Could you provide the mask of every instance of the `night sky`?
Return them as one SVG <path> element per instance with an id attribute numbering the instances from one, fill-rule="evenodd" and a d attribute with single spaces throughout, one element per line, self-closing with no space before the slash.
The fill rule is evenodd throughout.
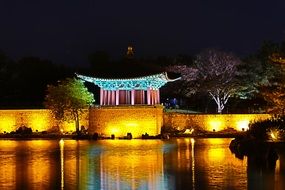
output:
<path id="1" fill-rule="evenodd" d="M 136 57 L 149 56 L 156 56 L 184 54 L 194 54 L 205 48 L 214 47 L 233 52 L 241 56 L 254 52 L 264 40 L 271 40 L 275 42 L 279 42 L 285 39 L 285 0 L 279 0 L 189 0 L 185 1 L 151 0 L 138 1 L 132 0 L 103 0 L 99 1 L 91 0 L 7 0 L 0 3 L 0 48 L 14 60 L 24 56 L 36 56 L 46 59 L 50 59 L 55 63 L 75 65 L 87 65 L 87 55 L 98 50 L 108 51 L 114 58 L 124 55 L 129 43 L 134 46 Z"/>

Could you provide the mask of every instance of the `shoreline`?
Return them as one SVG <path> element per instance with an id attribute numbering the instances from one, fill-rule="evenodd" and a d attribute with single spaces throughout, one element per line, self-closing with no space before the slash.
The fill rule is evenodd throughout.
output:
<path id="1" fill-rule="evenodd" d="M 39 140 L 37 139 L 50 140 L 70 139 L 77 140 L 115 140 L 113 139 L 119 140 L 123 140 L 128 138 L 126 138 L 120 137 L 122 138 L 116 137 L 118 138 L 104 137 L 100 137 L 94 138 L 94 136 L 92 135 L 82 135 L 78 136 L 74 134 L 67 135 L 59 134 L 0 134 L 0 140 L 6 140 L 4 139 L 11 140 Z M 207 132 L 209 133 L 197 134 L 167 134 L 167 136 L 165 139 L 165 135 L 150 136 L 138 138 L 131 138 L 134 139 L 140 139 L 145 140 L 158 139 L 165 140 L 175 138 L 235 138 L 244 136 L 244 132 L 234 133 L 227 133 L 211 132 Z"/>

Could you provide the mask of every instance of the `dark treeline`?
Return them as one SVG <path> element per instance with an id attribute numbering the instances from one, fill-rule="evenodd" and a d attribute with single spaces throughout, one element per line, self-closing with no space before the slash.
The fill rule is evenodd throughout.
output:
<path id="1" fill-rule="evenodd" d="M 43 103 L 48 84 L 55 84 L 60 80 L 70 77 L 75 77 L 75 73 L 85 74 L 91 76 L 110 78 L 132 77 L 139 74 L 141 76 L 165 71 L 168 66 L 175 65 L 183 65 L 192 66 L 195 55 L 181 55 L 169 57 L 165 56 L 148 58 L 138 58 L 134 55 L 130 57 L 122 55 L 122 59 L 114 61 L 108 53 L 104 51 L 97 51 L 90 54 L 88 58 L 89 62 L 89 67 L 71 67 L 67 65 L 58 65 L 49 60 L 42 59 L 37 57 L 24 57 L 18 60 L 14 60 L 6 56 L 5 51 L 0 51 L 0 109 L 21 108 L 43 108 Z M 216 113 L 215 104 L 208 95 L 201 93 L 197 93 L 191 96 L 187 96 L 177 89 L 182 83 L 178 81 L 174 83 L 169 83 L 165 86 L 161 88 L 161 98 L 163 103 L 173 98 L 177 98 L 180 107 L 194 110 L 206 113 Z M 281 44 L 270 42 L 265 42 L 256 53 L 254 51 L 251 55 L 241 58 L 244 63 L 243 68 L 253 75 L 258 75 L 262 78 L 265 71 L 263 66 L 268 63 L 269 57 L 273 55 L 278 57 L 285 53 L 285 44 L 283 41 Z M 263 98 L 259 96 L 254 96 L 250 98 L 244 98 L 232 97 L 223 113 L 246 113 L 260 110 L 263 105 L 266 104 Z M 98 88 L 93 85 L 86 83 L 87 87 L 93 92 L 97 103 L 99 102 L 99 94 Z M 250 79 L 255 77 L 248 74 L 246 79 L 249 83 Z"/>
<path id="2" fill-rule="evenodd" d="M 73 69 L 62 65 L 57 65 L 48 60 L 44 60 L 37 57 L 24 57 L 16 61 L 12 60 L 6 56 L 4 52 L 0 52 L 0 85 L 1 89 L 0 94 L 0 104 L 1 108 L 43 108 L 43 102 L 46 91 L 47 84 L 53 84 L 60 80 L 73 75 L 74 72 Z"/>

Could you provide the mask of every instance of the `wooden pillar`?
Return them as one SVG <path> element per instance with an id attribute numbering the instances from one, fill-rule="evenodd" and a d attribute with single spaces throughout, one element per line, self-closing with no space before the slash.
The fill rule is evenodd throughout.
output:
<path id="1" fill-rule="evenodd" d="M 145 97 L 146 91 L 143 90 L 143 104 L 146 104 L 146 98 Z"/>
<path id="2" fill-rule="evenodd" d="M 100 89 L 100 105 L 103 105 L 104 95 L 104 91 L 101 87 Z"/>
<path id="3" fill-rule="evenodd" d="M 156 103 L 160 104 L 160 92 L 158 88 L 157 91 L 157 98 L 158 102 Z"/>
<path id="4" fill-rule="evenodd" d="M 103 105 L 107 105 L 107 90 L 104 90 L 104 94 Z"/>
<path id="5" fill-rule="evenodd" d="M 113 89 L 111 92 L 111 104 L 114 105 L 115 105 L 115 91 Z"/>
<path id="6" fill-rule="evenodd" d="M 109 96 L 109 90 L 106 90 L 107 98 L 106 97 L 107 102 L 106 100 L 106 105 L 109 105 L 109 98 L 110 94 Z"/>
<path id="7" fill-rule="evenodd" d="M 155 99 L 155 104 L 159 104 L 158 94 L 158 90 L 157 89 L 153 92 L 156 92 L 154 93 Z"/>
<path id="8" fill-rule="evenodd" d="M 119 92 L 120 96 L 119 94 L 119 100 L 120 104 L 126 104 L 126 91 L 124 90 L 120 90 Z"/>
<path id="9" fill-rule="evenodd" d="M 156 90 L 153 90 L 153 103 L 154 105 L 158 103 L 157 102 Z"/>
<path id="10" fill-rule="evenodd" d="M 125 90 L 125 104 L 129 104 L 128 99 L 128 90 Z"/>
<path id="11" fill-rule="evenodd" d="M 108 102 L 107 105 L 111 105 L 111 90 L 108 90 L 107 93 L 108 98 Z"/>
<path id="12" fill-rule="evenodd" d="M 149 86 L 147 89 L 147 105 L 151 105 L 151 91 Z"/>
<path id="13" fill-rule="evenodd" d="M 135 103 L 135 90 L 133 88 L 131 91 L 131 105 L 134 105 Z"/>
<path id="14" fill-rule="evenodd" d="M 140 92 L 140 98 L 138 99 L 140 99 L 139 103 L 142 104 L 144 104 L 143 96 L 144 92 L 143 90 L 138 91 Z"/>
<path id="15" fill-rule="evenodd" d="M 116 90 L 116 105 L 119 105 L 119 90 Z"/>
<path id="16" fill-rule="evenodd" d="M 155 90 L 151 89 L 151 105 L 154 105 L 154 91 Z"/>

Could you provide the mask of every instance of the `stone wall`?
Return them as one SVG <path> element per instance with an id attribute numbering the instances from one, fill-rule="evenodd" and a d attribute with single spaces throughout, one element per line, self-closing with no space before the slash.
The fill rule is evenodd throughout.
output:
<path id="1" fill-rule="evenodd" d="M 45 131 L 49 131 L 53 130 L 57 127 L 58 128 L 63 132 L 74 132 L 75 130 L 75 125 L 73 121 L 68 122 L 58 123 L 53 117 L 50 111 L 51 110 L 43 109 L 24 109 L 22 110 L 0 110 L 0 133 L 15 131 L 19 128 L 19 127 L 24 126 L 32 128 L 32 131 L 39 131 L 37 132 Z M 82 125 L 86 127 L 88 127 L 89 120 L 88 115 L 88 110 L 85 110 L 85 111 L 80 120 L 80 126 Z"/>
<path id="2" fill-rule="evenodd" d="M 169 113 L 165 112 L 164 115 L 163 120 L 164 126 L 169 127 L 173 127 L 179 130 L 181 130 L 189 128 L 198 128 L 210 131 L 219 131 L 224 129 L 231 128 L 235 129 L 239 131 L 246 130 L 248 129 L 248 124 L 251 122 L 259 120 L 263 120 L 271 117 L 271 115 L 267 114 L 193 114 L 173 113 Z"/>
<path id="3" fill-rule="evenodd" d="M 134 138 L 140 137 L 147 132 L 150 135 L 156 135 L 160 134 L 160 132 L 163 120 L 163 107 L 161 106 L 112 106 L 108 107 L 104 106 L 105 107 L 94 108 L 90 109 L 90 114 L 89 116 L 90 120 L 88 132 L 91 134 L 97 133 L 109 137 L 113 134 L 117 137 L 122 137 L 127 135 L 127 133 L 131 133 Z"/>
<path id="4" fill-rule="evenodd" d="M 240 131 L 248 129 L 248 124 L 253 121 L 265 119 L 272 116 L 268 114 L 193 114 L 171 113 L 163 113 L 163 106 L 111 106 L 109 107 L 104 107 L 92 108 L 85 111 L 80 120 L 80 126 L 87 128 L 90 134 L 94 134 L 96 132 L 103 135 L 110 136 L 113 134 L 117 137 L 122 137 L 127 135 L 127 133 L 132 133 L 133 137 L 141 137 L 141 135 L 147 133 L 150 135 L 155 135 L 160 134 L 161 126 L 174 127 L 180 130 L 188 128 L 199 128 L 210 131 L 217 131 L 229 128 L 233 128 Z M 54 119 L 50 111 L 45 109 L 28 109 L 26 110 L 0 110 L 0 133 L 15 131 L 21 126 L 31 127 L 33 131 L 52 131 L 57 125 L 62 132 L 75 132 L 75 125 L 73 121 L 69 122 L 59 123 Z"/>

